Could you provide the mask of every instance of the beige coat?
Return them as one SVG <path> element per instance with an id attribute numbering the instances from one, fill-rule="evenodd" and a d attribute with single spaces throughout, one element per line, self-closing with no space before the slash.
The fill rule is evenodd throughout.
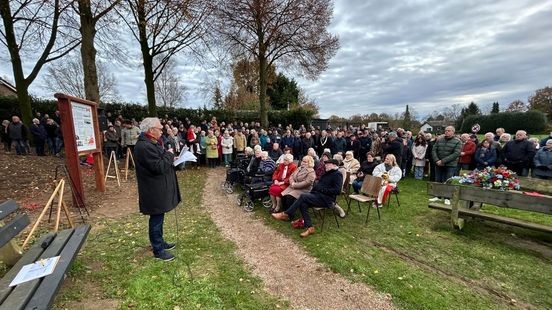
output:
<path id="1" fill-rule="evenodd" d="M 294 171 L 290 177 L 290 185 L 282 192 L 282 196 L 286 195 L 290 195 L 297 199 L 303 193 L 309 192 L 312 188 L 316 175 L 314 170 L 315 169 L 311 168 L 300 167 Z"/>

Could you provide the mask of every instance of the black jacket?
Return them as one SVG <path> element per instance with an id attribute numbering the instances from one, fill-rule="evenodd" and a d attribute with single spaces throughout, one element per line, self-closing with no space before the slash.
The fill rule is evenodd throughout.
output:
<path id="1" fill-rule="evenodd" d="M 402 140 L 398 138 L 388 142 L 384 145 L 383 150 L 384 155 L 391 154 L 393 154 L 395 157 L 398 165 L 400 166 L 402 162 L 403 147 Z"/>
<path id="2" fill-rule="evenodd" d="M 327 171 L 321 176 L 319 180 L 314 186 L 311 192 L 317 192 L 323 194 L 328 197 L 328 204 L 333 203 L 336 199 L 336 198 L 341 192 L 343 184 L 343 175 L 340 171 L 336 169 L 337 170 L 331 170 Z"/>
<path id="3" fill-rule="evenodd" d="M 153 141 L 141 135 L 138 140 L 134 148 L 134 157 L 136 165 L 136 174 L 138 186 L 139 202 L 140 212 L 147 215 L 153 215 L 162 214 L 170 211 L 176 207 L 181 201 L 181 197 L 175 169 L 173 165 L 174 155 L 166 151 L 157 141 Z"/>

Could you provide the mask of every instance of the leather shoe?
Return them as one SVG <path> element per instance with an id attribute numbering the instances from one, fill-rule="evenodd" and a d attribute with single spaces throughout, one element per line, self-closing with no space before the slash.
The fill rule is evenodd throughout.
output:
<path id="1" fill-rule="evenodd" d="M 311 226 L 312 227 L 308 227 L 305 231 L 300 234 L 300 236 L 304 238 L 305 237 L 309 237 L 307 236 L 311 235 L 315 233 L 315 228 Z"/>
<path id="2" fill-rule="evenodd" d="M 274 213 L 273 212 L 272 217 L 278 220 L 288 220 L 289 218 L 289 216 L 284 212 L 280 212 L 278 213 Z"/>

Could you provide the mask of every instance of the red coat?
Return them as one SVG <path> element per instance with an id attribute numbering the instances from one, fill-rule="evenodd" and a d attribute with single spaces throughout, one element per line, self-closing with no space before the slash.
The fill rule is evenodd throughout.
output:
<path id="1" fill-rule="evenodd" d="M 473 141 L 469 140 L 463 145 L 461 152 L 465 154 L 460 156 L 459 161 L 460 164 L 468 164 L 472 163 L 473 157 L 476 151 L 476 145 Z"/>
<path id="2" fill-rule="evenodd" d="M 283 175 L 285 165 L 283 164 L 278 165 L 276 169 L 273 174 L 272 179 L 274 181 L 276 180 L 285 182 L 284 183 L 284 184 L 279 186 L 283 189 L 287 188 L 289 185 L 289 180 L 291 175 L 297 168 L 297 166 L 293 162 L 288 165 L 287 173 L 285 177 L 286 178 L 282 178 L 282 173 Z"/>

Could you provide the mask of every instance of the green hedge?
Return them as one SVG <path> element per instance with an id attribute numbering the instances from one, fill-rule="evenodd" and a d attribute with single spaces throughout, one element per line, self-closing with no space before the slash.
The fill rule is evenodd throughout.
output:
<path id="1" fill-rule="evenodd" d="M 486 115 L 469 116 L 464 119 L 461 128 L 461 132 L 471 132 L 471 129 L 474 124 L 479 124 L 481 128 L 480 133 L 490 132 L 495 132 L 496 128 L 503 127 L 507 133 L 514 133 L 518 130 L 524 130 L 530 133 L 541 133 L 545 131 L 547 124 L 546 116 L 541 111 L 534 111 L 522 112 L 508 112 Z"/>
<path id="2" fill-rule="evenodd" d="M 158 107 L 157 112 L 159 117 L 164 117 L 166 114 L 170 117 L 176 117 L 181 120 L 188 118 L 193 124 L 198 124 L 203 120 L 210 120 L 214 115 L 220 123 L 220 121 L 231 122 L 236 121 L 249 122 L 257 122 L 260 120 L 258 111 L 237 111 L 197 108 L 199 109 L 179 108 L 172 108 Z M 296 128 L 303 124 L 309 124 L 314 115 L 313 111 L 298 108 L 287 111 L 269 111 L 268 116 L 270 124 L 275 125 L 280 124 L 284 125 L 291 124 Z M 147 116 L 147 107 L 141 105 L 116 102 L 112 103 L 100 104 L 106 112 L 110 112 L 115 116 L 120 114 L 129 119 L 133 118 L 139 120 Z M 0 119 L 11 119 L 11 116 L 20 114 L 17 98 L 13 97 L 0 97 Z M 57 108 L 57 100 L 48 100 L 32 98 L 31 103 L 33 114 L 37 112 L 52 115 Z"/>

